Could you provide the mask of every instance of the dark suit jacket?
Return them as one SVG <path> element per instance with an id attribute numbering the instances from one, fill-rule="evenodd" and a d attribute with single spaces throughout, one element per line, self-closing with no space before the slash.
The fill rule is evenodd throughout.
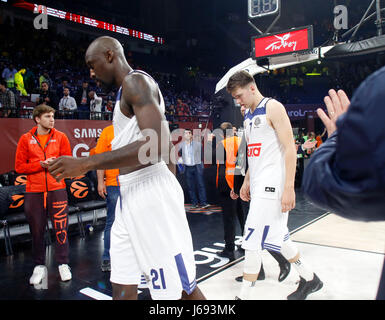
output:
<path id="1" fill-rule="evenodd" d="M 367 221 L 378 221 L 385 220 L 385 106 L 385 66 L 364 80 L 351 99 L 351 104 L 347 113 L 339 118 L 337 122 L 337 131 L 328 138 L 312 156 L 304 173 L 303 184 L 304 193 L 312 202 L 325 209 L 349 219 Z M 385 264 L 384 267 L 377 299 L 385 299 Z"/>
<path id="2" fill-rule="evenodd" d="M 81 104 L 83 93 L 83 89 L 81 86 L 81 88 L 77 90 L 75 95 L 74 97 L 78 107 L 83 105 Z M 88 95 L 90 91 L 89 86 L 86 90 L 87 106 L 91 105 L 90 104 L 90 100 L 89 95 Z"/>
<path id="3" fill-rule="evenodd" d="M 56 91 L 48 90 L 47 94 L 42 91 L 40 91 L 39 104 L 41 104 L 43 103 L 45 98 L 48 97 L 50 100 L 50 102 L 46 104 L 53 108 L 57 110 L 58 110 L 59 99 L 58 98 L 55 92 Z"/>

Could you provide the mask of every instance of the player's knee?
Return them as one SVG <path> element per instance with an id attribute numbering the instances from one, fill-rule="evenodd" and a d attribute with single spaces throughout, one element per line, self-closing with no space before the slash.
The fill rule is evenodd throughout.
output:
<path id="1" fill-rule="evenodd" d="M 206 300 L 205 296 L 203 294 L 199 288 L 197 286 L 192 293 L 189 294 L 185 291 L 182 292 L 182 300 Z"/>
<path id="2" fill-rule="evenodd" d="M 300 256 L 299 251 L 295 244 L 289 239 L 282 244 L 281 250 L 281 254 L 291 263 L 293 263 L 298 260 Z"/>
<path id="3" fill-rule="evenodd" d="M 256 281 L 261 267 L 262 263 L 261 251 L 257 251 L 247 250 L 246 248 L 245 253 L 244 267 L 243 270 L 244 274 L 244 278 L 249 281 Z"/>
<path id="4" fill-rule="evenodd" d="M 124 285 L 113 283 L 112 282 L 113 296 L 113 300 L 136 300 L 137 298 L 137 286 L 135 285 Z"/>

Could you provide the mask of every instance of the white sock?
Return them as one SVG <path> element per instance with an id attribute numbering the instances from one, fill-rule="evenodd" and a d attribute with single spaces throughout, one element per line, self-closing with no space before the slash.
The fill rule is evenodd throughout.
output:
<path id="1" fill-rule="evenodd" d="M 252 281 L 248 281 L 244 279 L 243 278 L 241 289 L 238 297 L 242 300 L 248 300 L 250 296 L 252 288 L 255 286 L 256 281 L 250 282 Z"/>
<path id="2" fill-rule="evenodd" d="M 293 263 L 293 264 L 299 275 L 307 281 L 309 281 L 313 280 L 314 276 L 314 274 L 308 267 L 304 262 L 305 261 L 301 258 L 299 259 Z"/>

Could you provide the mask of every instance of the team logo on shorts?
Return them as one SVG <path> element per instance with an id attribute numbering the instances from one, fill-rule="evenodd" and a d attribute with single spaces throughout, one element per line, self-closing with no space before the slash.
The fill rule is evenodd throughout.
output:
<path id="1" fill-rule="evenodd" d="M 265 192 L 270 192 L 274 193 L 275 192 L 275 188 L 273 187 L 265 187 Z"/>

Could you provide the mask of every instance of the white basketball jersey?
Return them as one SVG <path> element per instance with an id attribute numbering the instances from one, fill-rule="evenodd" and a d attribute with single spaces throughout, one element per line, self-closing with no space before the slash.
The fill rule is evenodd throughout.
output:
<path id="1" fill-rule="evenodd" d="M 249 108 L 245 114 L 244 127 L 247 145 L 247 150 L 249 170 L 250 180 L 250 189 L 251 195 L 269 195 L 278 194 L 278 198 L 282 194 L 285 178 L 285 168 L 284 149 L 278 138 L 276 132 L 268 123 L 266 117 L 266 105 L 270 98 L 264 98 L 259 104 L 252 114 Z"/>
<path id="2" fill-rule="evenodd" d="M 135 115 L 131 118 L 126 117 L 121 111 L 120 107 L 120 103 L 122 91 L 122 86 L 117 94 L 113 117 L 114 134 L 114 138 L 111 143 L 112 150 L 115 150 L 131 143 L 141 138 L 142 134 L 137 122 L 136 116 Z M 163 96 L 158 86 L 159 97 L 160 99 L 160 110 L 163 115 L 165 112 L 165 106 Z M 149 77 L 155 81 L 151 76 L 144 72 L 140 70 L 133 70 L 127 75 L 129 75 L 135 72 L 143 74 Z"/>

